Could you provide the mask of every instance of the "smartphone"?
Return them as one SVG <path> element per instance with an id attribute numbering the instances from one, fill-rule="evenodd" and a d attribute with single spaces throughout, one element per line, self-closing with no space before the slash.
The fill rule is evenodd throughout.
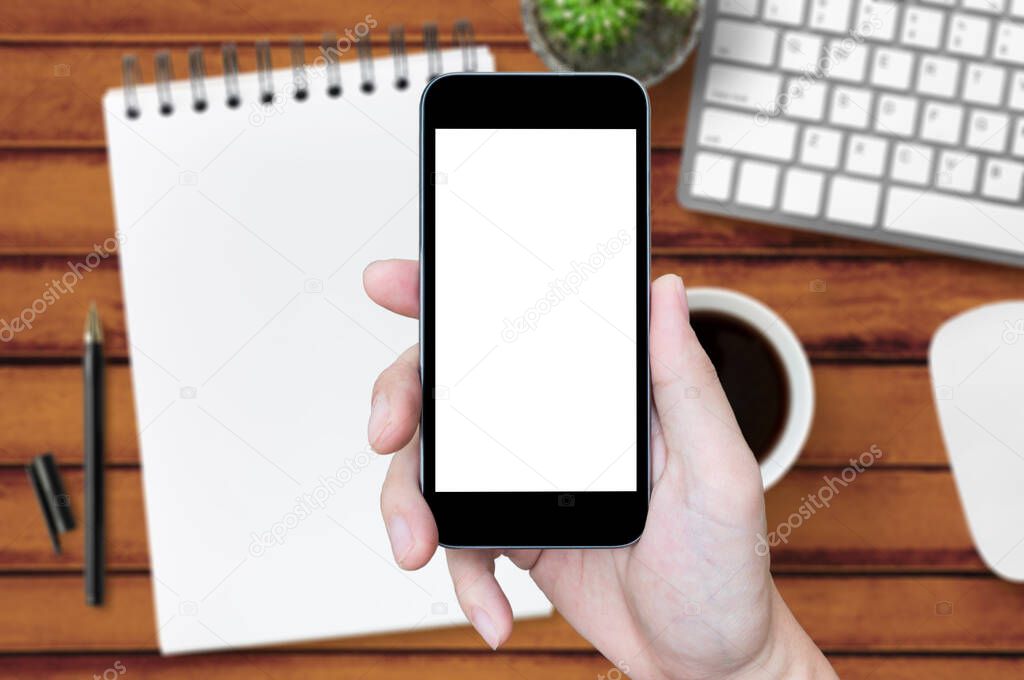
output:
<path id="1" fill-rule="evenodd" d="M 441 544 L 448 547 L 620 547 L 636 542 L 644 528 L 649 500 L 650 402 L 648 343 L 649 291 L 649 101 L 640 82 L 621 74 L 456 74 L 439 77 L 426 88 L 421 101 L 421 371 L 423 394 L 421 433 L 421 487 L 436 520 Z"/>

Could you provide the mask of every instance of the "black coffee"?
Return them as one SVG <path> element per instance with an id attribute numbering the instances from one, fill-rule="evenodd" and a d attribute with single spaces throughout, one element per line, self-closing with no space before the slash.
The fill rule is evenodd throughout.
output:
<path id="1" fill-rule="evenodd" d="M 781 435 L 788 414 L 789 402 L 789 387 L 782 362 L 774 348 L 759 331 L 737 317 L 715 312 L 694 312 L 691 316 L 691 323 L 699 340 L 713 363 L 746 441 L 759 460 L 773 448 Z"/>

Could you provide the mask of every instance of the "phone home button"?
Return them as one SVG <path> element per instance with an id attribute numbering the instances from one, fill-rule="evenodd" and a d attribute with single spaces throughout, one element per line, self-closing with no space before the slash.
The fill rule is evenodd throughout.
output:
<path id="1" fill-rule="evenodd" d="M 558 497 L 558 507 L 574 507 L 575 503 L 575 495 L 571 494 L 560 494 Z"/>

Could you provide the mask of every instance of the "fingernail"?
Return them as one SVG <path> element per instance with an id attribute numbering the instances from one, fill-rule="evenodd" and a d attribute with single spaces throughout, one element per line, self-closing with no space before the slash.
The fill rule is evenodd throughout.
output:
<path id="1" fill-rule="evenodd" d="M 379 393 L 373 400 L 371 406 L 371 412 L 368 427 L 369 436 L 371 445 L 376 446 L 387 430 L 389 424 L 390 412 L 389 401 L 385 393 Z"/>
<path id="2" fill-rule="evenodd" d="M 414 546 L 414 540 L 408 524 L 401 515 L 395 515 L 388 521 L 388 533 L 393 553 L 397 563 L 402 566 Z"/>
<path id="3" fill-rule="evenodd" d="M 685 288 L 683 280 L 680 276 L 674 274 L 675 278 L 675 285 L 677 293 L 678 294 L 683 305 L 685 306 L 687 303 Z"/>
<path id="4" fill-rule="evenodd" d="M 500 643 L 500 638 L 491 618 L 482 608 L 477 607 L 473 609 L 470 619 L 474 627 L 484 640 L 493 650 L 497 649 Z"/>

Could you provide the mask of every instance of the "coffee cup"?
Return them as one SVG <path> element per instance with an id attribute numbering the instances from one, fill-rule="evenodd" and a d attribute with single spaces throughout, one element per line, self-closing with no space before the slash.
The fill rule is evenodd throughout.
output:
<path id="1" fill-rule="evenodd" d="M 765 489 L 771 488 L 784 476 L 797 460 L 810 432 L 815 403 L 814 384 L 809 360 L 800 341 L 786 322 L 768 306 L 749 296 L 721 288 L 700 287 L 687 290 L 691 323 L 715 367 L 744 435 L 758 460 Z"/>

